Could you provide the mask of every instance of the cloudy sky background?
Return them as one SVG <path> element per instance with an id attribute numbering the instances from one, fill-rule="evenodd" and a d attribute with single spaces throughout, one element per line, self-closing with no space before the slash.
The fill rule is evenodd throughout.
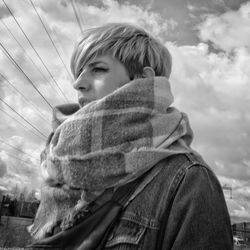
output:
<path id="1" fill-rule="evenodd" d="M 76 102 L 76 94 L 71 86 L 72 78 L 69 72 L 69 62 L 73 47 L 82 34 L 73 8 L 77 9 L 83 29 L 109 22 L 131 22 L 144 27 L 160 39 L 169 49 L 173 57 L 173 72 L 170 80 L 175 97 L 175 106 L 188 114 L 195 134 L 193 147 L 200 152 L 219 178 L 223 186 L 232 187 L 233 195 L 232 200 L 227 190 L 225 194 L 232 222 L 250 221 L 250 90 L 250 2 L 241 0 L 161 0 L 117 1 L 113 0 L 85 1 L 73 1 L 60 0 L 54 1 L 48 0 L 0 0 L 0 108 L 0 190 L 10 192 L 16 185 L 30 189 L 37 189 L 41 180 L 39 173 L 39 156 L 50 129 L 51 107 L 69 101 Z M 24 36 L 3 1 L 5 1 L 20 26 L 43 61 L 42 63 Z M 37 10 L 58 52 L 55 49 L 39 19 Z M 13 59 L 22 69 L 26 76 L 13 64 Z"/>

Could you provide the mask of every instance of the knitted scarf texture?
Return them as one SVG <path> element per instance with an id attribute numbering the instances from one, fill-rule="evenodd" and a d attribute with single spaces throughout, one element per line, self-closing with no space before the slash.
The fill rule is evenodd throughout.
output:
<path id="1" fill-rule="evenodd" d="M 175 154 L 191 152 L 192 131 L 186 115 L 171 106 L 173 98 L 168 80 L 163 77 L 153 77 L 133 80 L 101 99 L 91 102 L 81 108 L 75 104 L 62 105 L 55 108 L 53 112 L 53 132 L 49 137 L 45 148 L 41 155 L 41 165 L 44 181 L 41 191 L 41 202 L 33 224 L 29 228 L 31 235 L 37 239 L 45 237 L 48 232 L 65 218 L 74 208 L 79 200 L 88 204 L 95 199 L 107 188 L 121 186 L 137 178 L 150 169 L 161 160 Z"/>

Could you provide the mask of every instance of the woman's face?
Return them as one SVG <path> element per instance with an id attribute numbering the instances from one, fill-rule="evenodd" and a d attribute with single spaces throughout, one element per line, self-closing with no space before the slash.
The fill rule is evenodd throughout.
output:
<path id="1" fill-rule="evenodd" d="M 113 57 L 109 55 L 103 55 L 96 58 L 84 67 L 81 71 L 78 77 L 74 83 L 74 87 L 78 92 L 78 99 L 80 106 L 83 106 L 91 101 L 99 99 L 111 93 L 118 88 L 129 82 L 130 80 L 129 76 L 125 67 L 118 60 Z"/>

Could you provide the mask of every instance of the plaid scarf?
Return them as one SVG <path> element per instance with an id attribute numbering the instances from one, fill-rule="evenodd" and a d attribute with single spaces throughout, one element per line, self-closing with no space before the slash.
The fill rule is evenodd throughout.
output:
<path id="1" fill-rule="evenodd" d="M 44 186 L 41 190 L 41 202 L 34 223 L 29 229 L 34 238 L 42 238 L 76 206 L 78 200 L 83 199 L 86 205 L 108 188 L 120 186 L 139 177 L 161 160 L 172 155 L 191 151 L 190 144 L 192 140 L 192 135 L 187 116 L 171 106 L 173 99 L 168 80 L 163 77 L 151 78 L 137 79 L 126 84 L 112 93 L 101 99 L 92 102 L 81 108 L 77 105 L 70 104 L 60 106 L 54 109 L 53 132 L 49 138 L 45 149 L 41 155 L 43 174 L 45 178 Z"/>

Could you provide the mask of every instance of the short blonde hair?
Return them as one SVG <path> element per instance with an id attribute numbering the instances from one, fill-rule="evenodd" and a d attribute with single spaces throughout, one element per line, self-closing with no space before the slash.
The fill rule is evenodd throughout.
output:
<path id="1" fill-rule="evenodd" d="M 171 56 L 167 48 L 159 41 L 153 37 L 143 29 L 127 23 L 110 23 L 99 27 L 88 29 L 84 31 L 82 40 L 77 45 L 72 55 L 71 62 L 71 70 L 76 80 L 79 75 L 79 73 L 84 66 L 98 56 L 106 54 L 110 54 L 121 62 L 126 68 L 131 79 L 133 79 L 142 75 L 144 67 L 148 66 L 153 68 L 156 76 L 164 76 L 169 78 L 171 72 L 172 62 Z"/>

